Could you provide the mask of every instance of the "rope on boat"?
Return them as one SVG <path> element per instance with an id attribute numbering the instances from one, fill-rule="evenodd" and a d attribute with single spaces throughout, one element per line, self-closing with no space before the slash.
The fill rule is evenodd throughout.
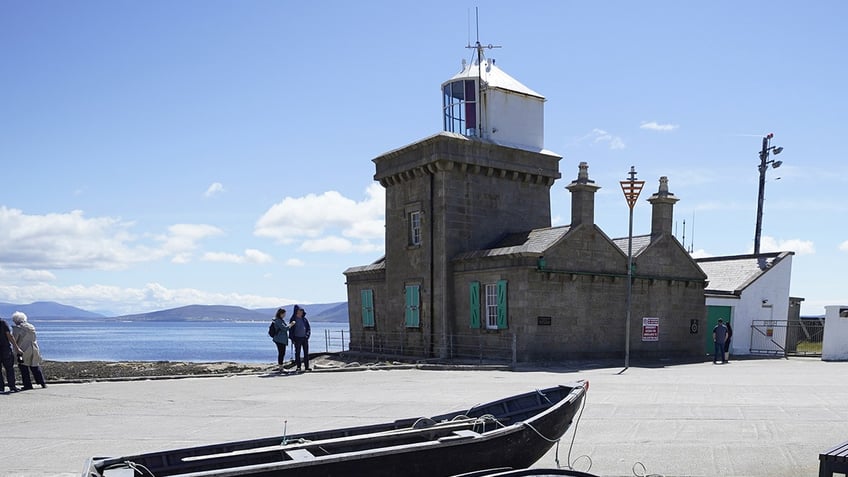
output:
<path id="1" fill-rule="evenodd" d="M 552 405 L 554 404 L 541 390 L 537 389 L 536 390 L 537 394 L 538 394 L 545 399 L 548 403 Z"/>
<path id="2" fill-rule="evenodd" d="M 155 474 L 142 464 L 138 464 L 134 462 L 128 460 L 120 463 L 114 464 L 107 467 L 103 469 L 105 474 L 105 470 L 111 469 L 125 467 L 132 470 L 137 473 L 143 476 L 155 477 Z"/>
<path id="3" fill-rule="evenodd" d="M 585 471 L 586 473 L 591 469 L 593 462 L 590 456 L 584 454 L 577 457 L 572 461 L 571 456 L 576 437 L 577 429 L 588 399 L 588 387 L 586 387 L 580 409 L 574 422 L 571 443 L 570 441 L 567 457 L 567 469 L 572 470 L 577 470 L 573 466 L 580 458 L 585 457 L 589 463 Z M 559 442 L 557 442 L 557 448 L 555 457 L 558 468 L 561 468 L 559 462 Z"/>
<path id="4" fill-rule="evenodd" d="M 637 461 L 633 466 L 631 470 L 636 477 L 664 477 L 660 474 L 653 474 L 655 473 L 650 474 L 644 473 L 648 471 L 647 470 L 645 465 L 641 462 Z M 637 465 L 641 467 L 641 474 L 636 471 Z"/>

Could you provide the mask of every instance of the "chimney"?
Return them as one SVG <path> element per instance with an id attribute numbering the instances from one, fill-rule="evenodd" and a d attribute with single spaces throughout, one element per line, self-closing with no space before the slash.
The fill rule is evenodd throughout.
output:
<path id="1" fill-rule="evenodd" d="M 594 181 L 590 180 L 588 174 L 588 164 L 580 161 L 579 168 L 578 178 L 565 188 L 572 194 L 572 199 L 571 228 L 581 224 L 594 225 L 594 194 L 601 187 L 594 184 Z"/>
<path id="2" fill-rule="evenodd" d="M 673 213 L 673 206 L 679 199 L 669 192 L 668 187 L 668 179 L 666 175 L 659 178 L 659 190 L 647 200 L 652 206 L 651 242 L 663 235 L 672 233 Z"/>

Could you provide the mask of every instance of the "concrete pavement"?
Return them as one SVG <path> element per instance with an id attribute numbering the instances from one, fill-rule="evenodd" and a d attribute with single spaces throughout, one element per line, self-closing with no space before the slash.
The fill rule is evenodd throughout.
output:
<path id="1" fill-rule="evenodd" d="M 346 372 L 316 372 L 294 376 L 260 375 L 68 384 L 50 384 L 48 388 L 1 396 L 0 469 L 1 476 L 79 476 L 88 457 L 119 455 L 282 434 L 285 426 L 289 434 L 441 413 L 517 393 L 579 379 L 589 379 L 590 387 L 581 420 L 563 437 L 557 454 L 556 447 L 533 467 L 555 467 L 557 463 L 602 476 L 817 476 L 818 454 L 848 438 L 848 362 L 825 362 L 810 358 L 735 361 L 724 366 L 708 363 L 632 366 L 626 371 L 612 363 L 573 363 L 560 367 L 523 369 L 518 371 L 401 369 Z M 574 445 L 569 447 L 576 426 Z"/>

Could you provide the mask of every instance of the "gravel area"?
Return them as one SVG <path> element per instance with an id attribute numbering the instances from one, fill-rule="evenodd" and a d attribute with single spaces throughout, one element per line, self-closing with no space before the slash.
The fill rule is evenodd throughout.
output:
<path id="1" fill-rule="evenodd" d="M 164 361 L 47 361 L 41 366 L 46 382 L 90 381 L 95 380 L 121 379 L 215 375 L 254 374 L 279 371 L 279 367 L 274 363 L 198 362 Z M 339 368 L 359 365 L 355 361 L 335 354 L 310 355 L 310 365 L 315 369 Z M 290 361 L 285 364 L 285 369 L 294 369 L 294 364 Z"/>

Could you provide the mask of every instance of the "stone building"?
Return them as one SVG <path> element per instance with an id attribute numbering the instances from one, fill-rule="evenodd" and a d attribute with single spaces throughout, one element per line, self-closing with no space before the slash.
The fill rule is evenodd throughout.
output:
<path id="1" fill-rule="evenodd" d="M 661 178 L 657 192 L 649 198 L 653 211 L 651 234 L 633 237 L 633 270 L 630 335 L 625 346 L 628 239 L 610 239 L 594 222 L 594 194 L 600 187 L 589 178 L 588 165 L 581 162 L 576 179 L 570 183 L 572 218 L 569 226 L 551 227 L 550 189 L 559 176 L 559 156 L 543 148 L 543 97 L 501 71 L 478 47 L 476 59 L 443 85 L 444 131 L 375 158 L 376 178 L 386 189 L 386 255 L 375 263 L 346 269 L 352 350 L 424 358 L 474 357 L 518 361 L 546 361 L 575 358 L 623 356 L 627 345 L 635 357 L 701 355 L 703 336 L 697 324 L 705 317 L 704 289 L 706 276 L 672 234 L 673 205 L 678 199 L 668 191 L 667 178 Z"/>

